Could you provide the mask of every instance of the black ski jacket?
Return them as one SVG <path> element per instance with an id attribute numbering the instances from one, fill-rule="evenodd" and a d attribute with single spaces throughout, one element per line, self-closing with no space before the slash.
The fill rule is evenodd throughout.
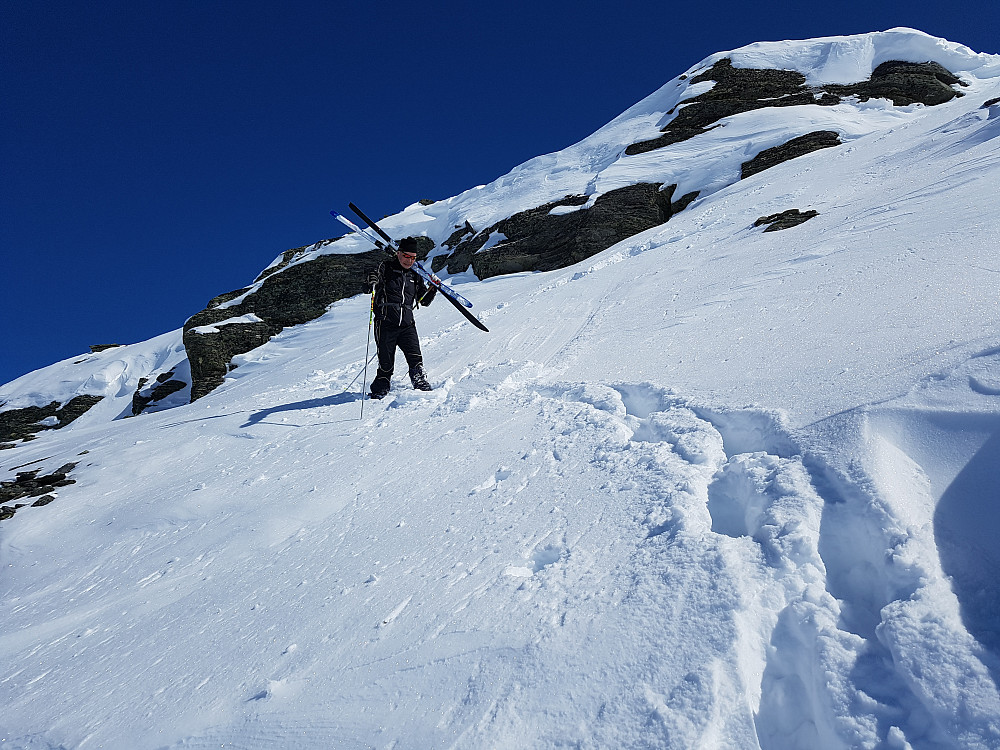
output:
<path id="1" fill-rule="evenodd" d="M 378 278 L 375 285 L 374 314 L 377 321 L 400 327 L 414 324 L 413 311 L 419 302 L 425 306 L 430 304 L 437 291 L 436 287 L 428 287 L 421 276 L 413 269 L 404 269 L 394 256 L 381 264 L 377 270 Z"/>

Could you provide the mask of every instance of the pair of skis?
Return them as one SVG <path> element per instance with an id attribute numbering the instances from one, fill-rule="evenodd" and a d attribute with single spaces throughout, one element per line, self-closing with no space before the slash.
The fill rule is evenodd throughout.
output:
<path id="1" fill-rule="evenodd" d="M 471 302 L 444 282 L 435 274 L 424 267 L 419 261 L 414 261 L 413 269 L 426 281 L 438 289 L 446 299 L 474 325 L 481 330 L 488 332 L 488 328 L 472 313 L 467 309 L 473 306 Z M 369 229 L 362 228 L 336 211 L 330 211 L 331 215 L 353 231 L 364 237 L 377 247 L 387 246 L 393 249 L 398 249 L 397 243 L 353 203 L 348 203 L 351 210 L 368 225 Z"/>

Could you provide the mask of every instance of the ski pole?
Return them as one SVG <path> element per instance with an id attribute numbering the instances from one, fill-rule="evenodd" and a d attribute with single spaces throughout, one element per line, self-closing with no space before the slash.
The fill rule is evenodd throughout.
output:
<path id="1" fill-rule="evenodd" d="M 359 370 L 353 379 L 347 385 L 342 392 L 344 393 L 348 392 L 356 381 L 361 377 L 363 372 L 367 373 L 366 372 L 366 366 L 377 356 L 377 352 L 370 356 L 365 364 L 365 370 Z"/>
<path id="2" fill-rule="evenodd" d="M 374 308 L 375 288 L 373 284 L 371 296 L 370 313 L 368 330 L 368 334 L 366 340 L 366 359 L 364 367 L 364 376 L 362 380 L 362 392 L 361 415 L 359 421 L 363 419 L 363 414 L 365 399 L 365 392 L 367 376 L 367 366 L 370 361 L 369 354 Z"/>

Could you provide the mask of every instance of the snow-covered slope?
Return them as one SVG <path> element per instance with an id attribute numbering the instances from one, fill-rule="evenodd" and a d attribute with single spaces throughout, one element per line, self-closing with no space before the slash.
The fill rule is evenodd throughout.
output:
<path id="1" fill-rule="evenodd" d="M 802 74 L 810 85 L 864 81 L 880 63 L 892 60 L 915 62 L 937 61 L 969 83 L 993 81 L 1000 73 L 1000 56 L 974 53 L 966 47 L 903 28 L 880 33 L 794 42 L 759 43 L 733 52 L 717 53 L 694 65 L 589 137 L 564 150 L 532 159 L 499 179 L 428 207 L 416 204 L 381 223 L 393 234 L 422 232 L 441 243 L 466 220 L 479 230 L 517 212 L 577 193 L 595 197 L 621 187 L 645 181 L 678 184 L 677 196 L 699 190 L 702 198 L 739 180 L 741 164 L 761 151 L 787 141 L 789 137 L 824 128 L 837 130 L 845 141 L 893 129 L 934 110 L 917 106 L 893 107 L 883 99 L 861 103 L 848 101 L 833 107 L 803 107 L 764 109 L 723 120 L 722 127 L 693 139 L 629 158 L 622 154 L 628 144 L 657 136 L 679 105 L 712 88 L 711 82 L 692 83 L 692 79 L 723 58 L 730 58 L 736 67 L 793 70 Z M 355 247 L 343 243 L 325 248 L 325 252 L 349 252 L 368 248 L 359 238 Z M 963 112 L 980 106 L 975 90 L 961 89 L 970 97 L 958 108 Z"/>
<path id="2" fill-rule="evenodd" d="M 69 484 L 45 507 L 23 507 L 0 527 L 0 746 L 19 748 L 642 747 L 685 748 L 1000 748 L 1000 554 L 1000 305 L 999 220 L 992 209 L 1000 182 L 1000 104 L 1000 60 L 912 31 L 756 46 L 706 59 L 691 74 L 726 56 L 738 64 L 798 69 L 812 82 L 844 82 L 886 60 L 938 61 L 962 78 L 964 96 L 935 107 L 893 107 L 885 102 L 760 110 L 731 117 L 723 128 L 637 157 L 621 158 L 623 146 L 654 135 L 684 86 L 674 81 L 578 145 L 527 163 L 492 184 L 385 220 L 390 231 L 419 229 L 440 243 L 466 217 L 478 227 L 569 193 L 595 194 L 641 180 L 691 182 L 702 196 L 673 219 L 565 271 L 452 281 L 472 299 L 492 332 L 478 332 L 443 303 L 421 311 L 418 322 L 435 391 L 422 395 L 397 382 L 388 400 L 360 404 L 355 378 L 364 358 L 368 300 L 348 299 L 244 356 L 221 388 L 193 404 L 125 420 L 136 379 L 178 364 L 179 333 L 35 372 L 0 389 L 0 399 L 20 406 L 78 392 L 86 377 L 101 379 L 105 401 L 76 423 L 0 454 L 1 479 L 76 463 Z M 765 147 L 830 124 L 852 140 L 739 181 L 739 164 Z M 753 221 L 790 208 L 818 210 L 817 218 L 785 232 L 764 233 Z"/>

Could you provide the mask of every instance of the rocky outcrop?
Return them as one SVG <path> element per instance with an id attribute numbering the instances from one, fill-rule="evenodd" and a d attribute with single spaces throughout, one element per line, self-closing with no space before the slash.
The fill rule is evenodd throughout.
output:
<path id="1" fill-rule="evenodd" d="M 781 145 L 762 151 L 753 159 L 742 164 L 741 173 L 742 180 L 776 165 L 818 150 L 841 145 L 839 134 L 833 131 L 816 131 L 799 137 L 792 139 Z"/>
<path id="2" fill-rule="evenodd" d="M 731 60 L 724 58 L 715 63 L 709 70 L 691 79 L 691 85 L 712 81 L 716 83 L 709 91 L 685 101 L 669 113 L 677 115 L 660 131 L 664 134 L 655 139 L 630 145 L 626 150 L 626 155 L 640 154 L 692 138 L 711 129 L 723 118 L 770 106 L 793 106 L 807 104 L 835 104 L 840 100 L 833 96 L 818 100 L 805 86 L 805 76 L 794 71 L 738 68 L 733 67 Z"/>
<path id="3" fill-rule="evenodd" d="M 77 463 L 67 463 L 52 473 L 39 477 L 41 469 L 18 473 L 13 481 L 0 482 L 0 520 L 6 520 L 13 517 L 17 510 L 30 504 L 28 502 L 20 503 L 14 502 L 21 499 L 37 497 L 30 505 L 34 507 L 44 506 L 56 499 L 55 490 L 76 483 L 67 476 L 76 467 Z"/>
<path id="4" fill-rule="evenodd" d="M 672 200 L 676 185 L 662 189 L 662 183 L 642 183 L 611 191 L 598 197 L 590 207 L 583 207 L 588 201 L 587 196 L 572 196 L 513 215 L 470 237 L 468 225 L 451 236 L 450 241 L 460 240 L 451 254 L 442 259 L 436 258 L 438 268 L 445 266 L 451 274 L 460 273 L 471 267 L 480 279 L 509 273 L 553 270 L 571 265 L 594 255 L 624 239 L 663 223 L 694 200 L 698 193 L 690 193 L 676 201 Z"/>
<path id="5" fill-rule="evenodd" d="M 797 209 L 791 209 L 786 211 L 762 217 L 753 222 L 756 227 L 767 225 L 765 232 L 770 232 L 784 230 L 801 224 L 818 215 L 818 211 L 810 210 L 803 212 Z"/>
<path id="6" fill-rule="evenodd" d="M 796 71 L 740 68 L 733 67 L 731 59 L 725 58 L 718 61 L 707 71 L 691 79 L 690 83 L 715 82 L 713 89 L 678 104 L 675 117 L 661 130 L 663 134 L 657 138 L 632 144 L 625 151 L 626 155 L 640 154 L 692 138 L 717 126 L 723 118 L 763 108 L 811 105 L 830 106 L 838 104 L 846 97 L 855 97 L 862 102 L 876 97 L 889 99 L 897 106 L 921 103 L 932 107 L 962 94 L 952 88 L 963 83 L 937 62 L 916 63 L 889 61 L 878 66 L 868 81 L 847 85 L 806 86 L 806 78 Z"/>
<path id="7" fill-rule="evenodd" d="M 239 290 L 214 298 L 206 308 L 189 319 L 184 327 L 183 338 L 191 368 L 192 401 L 205 395 L 221 384 L 232 367 L 231 358 L 259 347 L 284 328 L 310 321 L 324 314 L 328 306 L 338 300 L 367 292 L 366 277 L 386 256 L 385 251 L 376 249 L 365 253 L 345 255 L 337 254 L 322 255 L 306 262 L 290 264 L 279 273 L 266 274 L 260 288 Z M 433 247 L 433 240 L 418 238 L 420 257 L 425 257 Z"/>
<path id="8" fill-rule="evenodd" d="M 454 257 L 455 252 L 464 241 L 473 239 L 477 233 L 467 220 L 464 225 L 457 225 L 454 231 L 441 246 L 451 251 L 448 254 L 438 255 L 432 259 L 432 270 L 436 273 L 446 266 Z M 469 263 L 471 263 L 471 256 L 469 256 Z M 468 268 L 468 263 L 464 266 Z"/>
<path id="9" fill-rule="evenodd" d="M 251 350 L 267 342 L 273 335 L 281 330 L 282 326 L 269 324 L 265 322 L 232 324 L 219 327 L 215 332 L 209 333 L 187 330 L 192 321 L 198 325 L 191 328 L 206 326 L 219 321 L 210 308 L 196 315 L 185 325 L 184 342 L 191 365 L 192 379 L 191 401 L 196 400 L 210 392 L 220 385 L 231 368 L 231 361 L 233 357 Z"/>
<path id="10" fill-rule="evenodd" d="M 159 374 L 154 380 L 154 383 L 147 388 L 148 378 L 141 378 L 132 399 L 132 415 L 137 416 L 147 409 L 151 404 L 162 401 L 171 395 L 180 391 L 187 387 L 187 383 L 174 377 L 174 371 Z"/>
<path id="11" fill-rule="evenodd" d="M 333 238 L 320 241 L 311 245 L 291 249 L 286 251 L 281 255 L 279 260 L 261 272 L 255 280 L 255 283 L 259 282 L 276 273 L 281 271 L 295 260 L 309 252 L 320 250 L 336 242 L 338 238 Z"/>
<path id="12" fill-rule="evenodd" d="M 889 99 L 896 107 L 919 103 L 930 107 L 942 104 L 963 94 L 952 87 L 956 85 L 966 86 L 961 80 L 937 62 L 914 63 L 899 61 L 889 61 L 879 65 L 873 72 L 869 81 L 855 84 L 826 87 L 830 92 L 841 97 L 853 96 L 864 102 L 874 98 Z"/>
<path id="13" fill-rule="evenodd" d="M 78 395 L 62 406 L 56 400 L 43 407 L 32 406 L 7 410 L 0 413 L 0 449 L 13 448 L 16 444 L 8 441 L 31 440 L 42 431 L 61 428 L 73 422 L 102 400 L 104 396 L 88 395 Z"/>

